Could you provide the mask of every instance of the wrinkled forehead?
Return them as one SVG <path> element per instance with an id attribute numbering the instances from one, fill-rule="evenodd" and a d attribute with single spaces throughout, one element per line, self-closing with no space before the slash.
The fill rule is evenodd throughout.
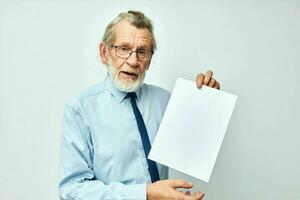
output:
<path id="1" fill-rule="evenodd" d="M 115 30 L 115 36 L 114 43 L 117 45 L 127 45 L 131 47 L 139 47 L 144 46 L 150 48 L 152 48 L 152 38 L 151 34 L 147 28 L 138 28 L 125 21 L 121 21 L 116 25 Z"/>

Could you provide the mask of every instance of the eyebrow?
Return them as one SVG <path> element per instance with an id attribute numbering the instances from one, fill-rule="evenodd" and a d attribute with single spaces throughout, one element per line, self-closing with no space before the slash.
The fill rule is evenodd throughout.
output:
<path id="1" fill-rule="evenodd" d="M 130 48 L 132 48 L 132 45 L 130 43 L 126 42 L 121 42 L 117 45 L 120 46 L 122 46 Z M 149 46 L 145 44 L 146 45 L 139 46 L 135 49 L 151 49 L 151 46 Z"/>
<path id="2" fill-rule="evenodd" d="M 119 42 L 119 46 L 124 46 L 131 47 L 130 43 L 126 42 Z"/>
<path id="3" fill-rule="evenodd" d="M 147 45 L 143 45 L 137 48 L 139 49 L 143 48 L 150 49 L 152 48 Z"/>

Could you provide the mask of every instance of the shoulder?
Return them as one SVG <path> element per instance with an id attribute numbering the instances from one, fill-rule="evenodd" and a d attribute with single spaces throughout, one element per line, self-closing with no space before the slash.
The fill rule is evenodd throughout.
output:
<path id="1" fill-rule="evenodd" d="M 164 89 L 164 88 L 149 84 L 144 84 L 143 87 L 144 87 L 144 91 L 145 91 L 150 94 L 160 98 L 165 98 L 169 99 L 169 98 L 171 94 L 168 90 Z"/>
<path id="2" fill-rule="evenodd" d="M 167 90 L 157 86 L 149 84 L 144 84 L 143 87 L 143 93 L 146 94 L 147 99 L 153 103 L 151 104 L 158 104 L 161 108 L 162 111 L 164 111 L 169 101 L 171 93 Z"/>
<path id="3" fill-rule="evenodd" d="M 103 81 L 91 86 L 77 94 L 72 97 L 66 101 L 65 106 L 72 107 L 74 108 L 78 107 L 85 102 L 90 99 L 96 96 L 102 95 L 102 94 L 106 92 L 106 90 L 104 86 L 104 82 Z"/>
<path id="4" fill-rule="evenodd" d="M 151 92 L 160 94 L 166 96 L 170 96 L 171 93 L 167 90 L 161 87 L 150 84 L 144 84 L 145 89 L 149 90 Z"/>

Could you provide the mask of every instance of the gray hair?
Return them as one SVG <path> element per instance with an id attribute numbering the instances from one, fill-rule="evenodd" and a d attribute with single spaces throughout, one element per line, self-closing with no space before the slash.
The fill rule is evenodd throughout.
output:
<path id="1" fill-rule="evenodd" d="M 151 20 L 145 16 L 142 12 L 129 10 L 128 12 L 123 12 L 118 15 L 115 19 L 110 22 L 106 28 L 102 41 L 108 46 L 112 45 L 112 44 L 115 39 L 115 28 L 117 24 L 121 21 L 125 21 L 138 28 L 144 28 L 148 29 L 151 35 L 152 39 L 152 50 L 154 51 L 156 48 L 156 43 L 155 38 L 153 32 L 153 26 Z"/>

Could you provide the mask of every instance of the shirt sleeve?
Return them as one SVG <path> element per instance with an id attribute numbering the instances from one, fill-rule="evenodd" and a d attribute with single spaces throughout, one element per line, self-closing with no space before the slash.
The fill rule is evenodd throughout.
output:
<path id="1" fill-rule="evenodd" d="M 67 105 L 64 111 L 62 126 L 62 135 L 60 159 L 60 170 L 59 191 L 60 199 L 67 200 L 86 200 L 84 199 L 92 200 L 115 199 L 146 199 L 146 184 L 126 185 L 119 182 L 112 182 L 107 185 L 100 180 L 96 180 L 93 170 L 93 146 L 90 132 L 88 127 L 84 122 L 82 114 L 79 110 Z"/>

